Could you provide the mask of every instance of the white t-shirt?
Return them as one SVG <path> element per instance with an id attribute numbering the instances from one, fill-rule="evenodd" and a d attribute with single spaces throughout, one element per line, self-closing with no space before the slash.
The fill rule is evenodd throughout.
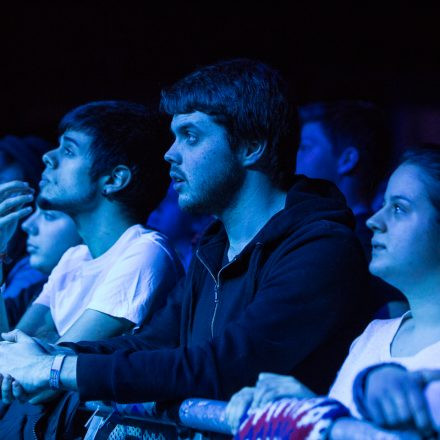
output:
<path id="1" fill-rule="evenodd" d="M 402 317 L 394 319 L 382 320 L 375 320 L 369 324 L 365 331 L 353 342 L 348 356 L 338 373 L 335 381 L 329 392 L 329 396 L 338 400 L 348 407 L 353 416 L 360 418 L 359 414 L 353 400 L 353 383 L 358 373 L 368 367 L 379 363 L 390 362 L 401 364 L 410 371 L 428 368 L 429 369 L 436 369 L 440 368 L 440 341 L 424 348 L 414 355 L 406 357 L 397 357 L 391 356 L 391 344 L 401 324 L 407 317 L 411 316 L 411 312 L 406 312 Z"/>
<path id="2" fill-rule="evenodd" d="M 59 335 L 63 336 L 87 308 L 117 317 L 124 318 L 138 325 L 154 311 L 156 300 L 169 292 L 173 287 L 181 273 L 178 258 L 165 236 L 158 232 L 147 229 L 140 225 L 134 225 L 126 230 L 113 246 L 100 257 L 93 259 L 86 245 L 80 245 L 67 250 L 51 274 L 41 293 L 33 303 L 50 307 L 53 320 Z"/>

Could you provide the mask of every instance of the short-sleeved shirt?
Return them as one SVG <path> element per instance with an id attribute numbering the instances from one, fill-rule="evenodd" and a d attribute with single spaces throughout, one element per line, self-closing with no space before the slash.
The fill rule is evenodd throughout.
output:
<path id="1" fill-rule="evenodd" d="M 140 225 L 134 225 L 126 230 L 113 246 L 101 256 L 93 259 L 86 245 L 81 245 L 68 249 L 51 274 L 41 293 L 34 303 L 50 307 L 53 320 L 59 335 L 64 335 L 87 308 L 120 318 L 124 318 L 138 325 L 145 319 L 149 318 L 160 302 L 174 286 L 182 271 L 177 255 L 169 244 L 167 238 L 158 232 L 147 229 Z"/>
<path id="2" fill-rule="evenodd" d="M 391 355 L 391 345 L 396 334 L 403 321 L 411 316 L 411 312 L 407 312 L 400 318 L 384 320 L 375 320 L 369 324 L 365 331 L 353 342 L 348 356 L 341 368 L 334 383 L 329 392 L 329 396 L 338 400 L 348 407 L 354 417 L 361 417 L 354 403 L 353 396 L 353 385 L 355 378 L 359 372 L 368 367 L 377 364 L 390 362 L 397 363 L 402 365 L 411 371 L 428 368 L 429 369 L 440 369 L 440 341 L 424 348 L 412 356 L 396 357 Z"/>

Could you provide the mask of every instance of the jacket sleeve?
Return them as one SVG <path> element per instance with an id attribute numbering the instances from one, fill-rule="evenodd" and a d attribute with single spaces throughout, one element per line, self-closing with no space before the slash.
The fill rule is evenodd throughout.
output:
<path id="1" fill-rule="evenodd" d="M 222 335 L 197 346 L 150 350 L 120 350 L 110 355 L 79 354 L 77 366 L 77 381 L 81 398 L 88 400 L 106 399 L 122 402 L 183 399 L 189 397 L 204 397 L 225 400 L 242 387 L 254 383 L 260 372 L 265 371 L 287 374 L 332 334 L 342 328 L 348 312 L 353 314 L 352 299 L 365 283 L 366 265 L 357 241 L 349 234 L 324 233 L 298 246 L 286 247 L 263 273 L 253 300 L 242 312 L 239 318 L 226 326 Z M 327 360 L 321 359 L 324 367 Z"/>

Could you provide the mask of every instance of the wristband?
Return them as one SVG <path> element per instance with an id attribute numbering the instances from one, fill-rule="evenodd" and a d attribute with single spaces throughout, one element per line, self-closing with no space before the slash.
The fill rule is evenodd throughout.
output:
<path id="1" fill-rule="evenodd" d="M 54 358 L 51 367 L 49 381 L 49 385 L 51 389 L 59 389 L 60 387 L 60 374 L 63 363 L 66 356 L 65 354 L 57 354 Z"/>

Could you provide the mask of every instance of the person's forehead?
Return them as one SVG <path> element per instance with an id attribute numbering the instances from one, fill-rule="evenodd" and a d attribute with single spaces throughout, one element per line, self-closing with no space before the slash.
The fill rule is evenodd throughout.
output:
<path id="1" fill-rule="evenodd" d="M 172 119 L 171 126 L 171 130 L 175 131 L 182 127 L 187 126 L 204 127 L 209 126 L 215 123 L 213 117 L 205 113 L 198 111 L 182 114 L 175 114 Z"/>
<path id="2" fill-rule="evenodd" d="M 427 192 L 425 186 L 426 185 L 425 181 L 426 177 L 425 172 L 416 165 L 408 164 L 401 164 L 391 176 L 387 187 L 386 194 L 387 197 L 397 196 L 395 195 L 403 196 L 409 199 L 414 200 L 420 198 L 427 198 Z"/>
<path id="3" fill-rule="evenodd" d="M 83 131 L 77 130 L 66 130 L 60 137 L 60 142 L 67 142 L 81 149 L 88 149 L 93 141 L 93 136 Z"/>
<path id="4" fill-rule="evenodd" d="M 311 121 L 303 124 L 301 131 L 301 140 L 309 140 L 324 141 L 327 143 L 331 143 L 327 137 L 323 127 L 322 123 L 318 121 Z"/>

